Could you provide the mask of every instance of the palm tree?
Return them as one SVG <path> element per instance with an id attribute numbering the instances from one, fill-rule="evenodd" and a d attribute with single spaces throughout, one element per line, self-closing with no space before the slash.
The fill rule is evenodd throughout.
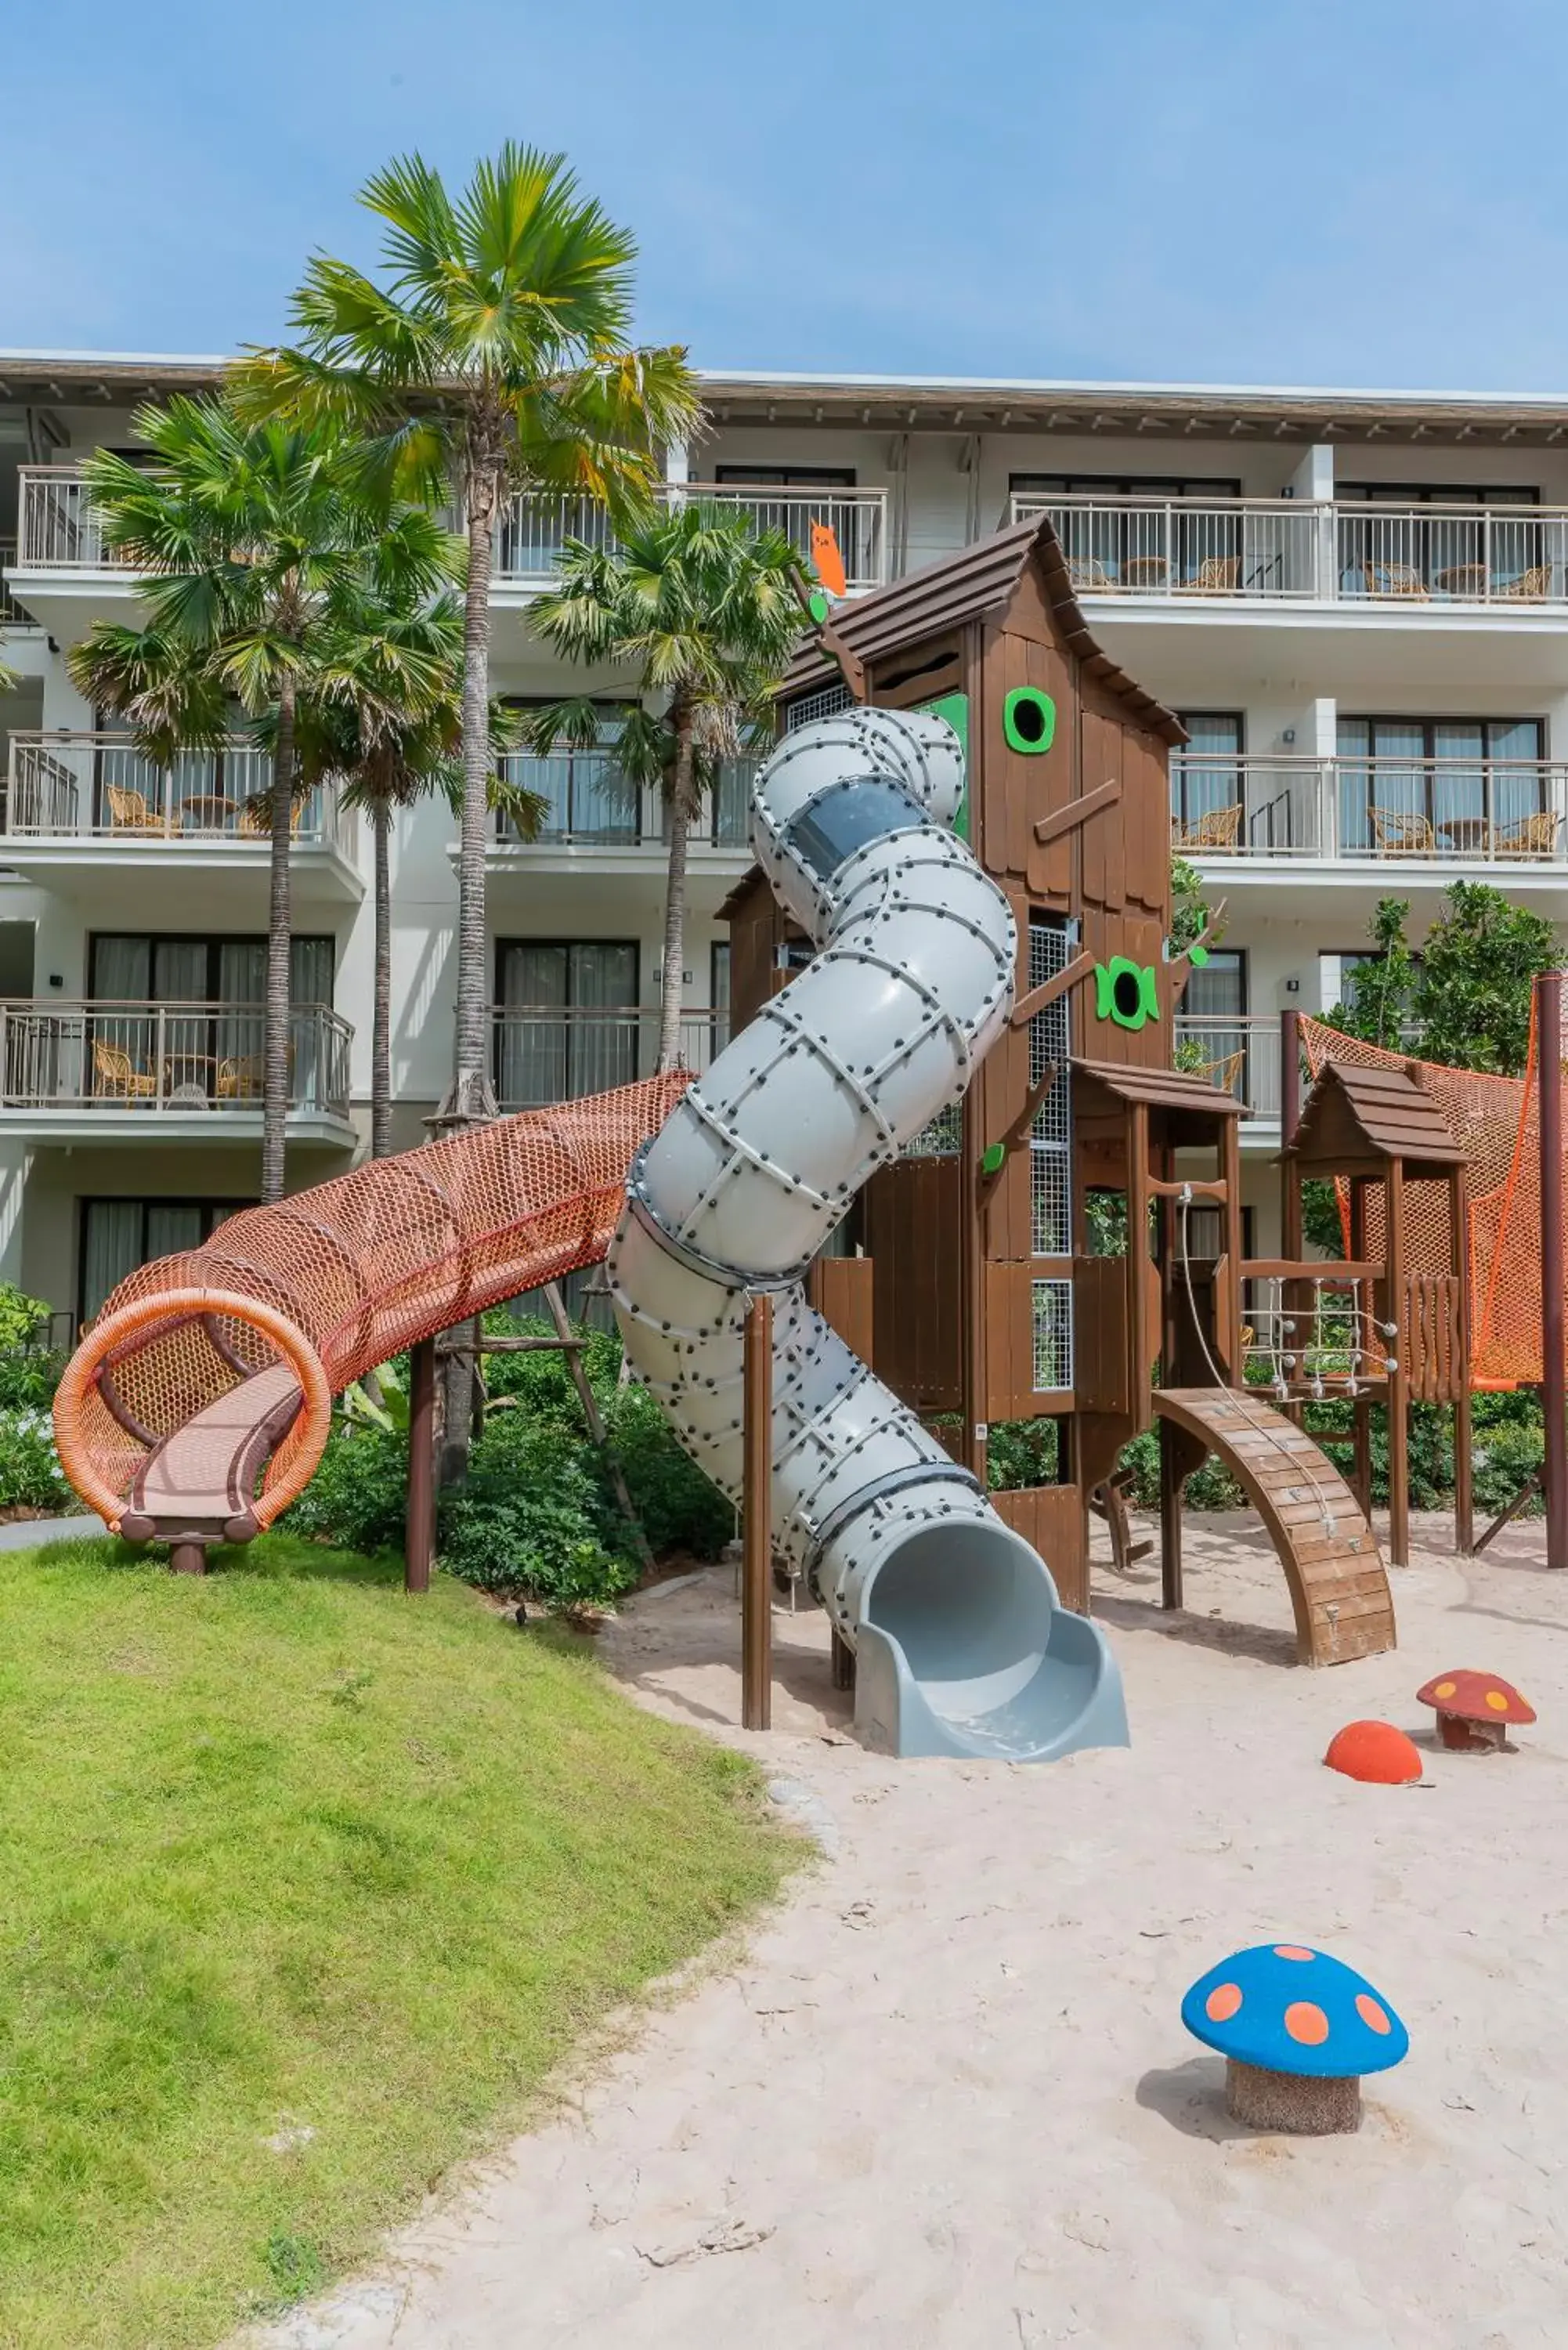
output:
<path id="1" fill-rule="evenodd" d="M 772 716 L 772 693 L 803 625 L 799 591 L 802 559 L 784 533 L 756 530 L 743 512 L 729 506 L 695 500 L 664 511 L 610 552 L 569 541 L 559 566 L 558 585 L 535 601 L 531 618 L 540 635 L 575 662 L 636 668 L 638 700 L 618 738 L 617 764 L 629 785 L 658 783 L 665 800 L 668 854 L 659 1065 L 667 1069 L 679 1058 L 690 828 L 704 790 L 714 787 L 722 761 L 766 738 Z M 602 712 L 579 698 L 541 711 L 531 728 L 535 748 L 543 754 L 557 744 L 592 745 Z"/>
<path id="2" fill-rule="evenodd" d="M 262 1199 L 269 1203 L 283 1196 L 289 1067 L 290 852 L 292 816 L 302 785 L 296 752 L 296 714 L 317 662 L 384 535 L 382 520 L 364 501 L 352 448 L 331 424 L 244 423 L 222 402 L 179 400 L 139 411 L 134 426 L 154 453 L 144 468 L 104 450 L 88 460 L 87 473 L 107 543 L 146 567 L 147 626 L 137 629 L 99 622 L 67 658 L 71 676 L 88 699 L 129 718 L 147 750 L 166 761 L 174 747 L 210 747 L 223 737 L 232 702 L 272 733 L 275 783 L 264 801 L 270 831 L 270 878 L 264 1029 Z M 452 572 L 452 542 L 430 526 L 421 548 L 405 540 L 410 592 L 433 592 Z"/>
<path id="3" fill-rule="evenodd" d="M 347 420 L 380 435 L 372 474 L 379 484 L 437 503 L 457 486 L 469 543 L 462 701 L 462 795 L 454 1081 L 446 1113 L 455 1123 L 494 1114 L 486 1056 L 487 993 L 484 862 L 490 774 L 489 598 L 493 536 L 508 484 L 593 496 L 618 525 L 647 511 L 654 490 L 657 444 L 689 434 L 701 414 L 695 384 L 679 348 L 628 348 L 635 240 L 579 189 L 563 157 L 507 143 L 456 199 L 418 154 L 395 161 L 365 184 L 360 200 L 384 224 L 385 283 L 324 255 L 313 259 L 291 309 L 298 347 L 252 352 L 233 379 L 245 413 Z"/>
<path id="4" fill-rule="evenodd" d="M 298 717 L 301 774 L 307 787 L 330 775 L 338 778 L 341 804 L 367 815 L 373 838 L 374 979 L 371 1047 L 371 1155 L 388 1156 L 391 1137 L 390 1003 L 391 979 L 390 839 L 397 815 L 431 794 L 443 794 L 457 813 L 461 806 L 462 603 L 451 590 L 431 600 L 409 594 L 384 542 L 364 589 L 334 629 Z M 521 837 L 533 839 L 548 811 L 545 799 L 509 781 L 499 761 L 517 739 L 514 714 L 497 702 L 491 711 L 491 806 L 504 811 Z"/>

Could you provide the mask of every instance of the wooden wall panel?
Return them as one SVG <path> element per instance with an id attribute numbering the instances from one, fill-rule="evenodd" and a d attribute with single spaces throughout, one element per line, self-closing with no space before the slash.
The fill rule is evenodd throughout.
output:
<path id="1" fill-rule="evenodd" d="M 1084 1257 L 1074 1265 L 1074 1323 L 1075 1396 L 1079 1411 L 1126 1416 L 1130 1410 L 1128 1315 L 1130 1259 L 1124 1257 Z"/>
<path id="2" fill-rule="evenodd" d="M 873 1263 L 868 1257 L 817 1257 L 808 1272 L 806 1285 L 807 1300 L 867 1366 L 875 1366 L 874 1281 Z"/>
<path id="3" fill-rule="evenodd" d="M 1051 1571 L 1063 1604 L 1077 1613 L 1088 1613 L 1089 1603 L 1086 1532 L 1083 1504 L 1075 1483 L 992 1492 L 988 1497 L 1000 1516 L 1040 1554 Z"/>
<path id="4" fill-rule="evenodd" d="M 1035 1262 L 986 1263 L 986 1331 L 987 1353 L 984 1416 L 988 1421 L 1036 1417 L 1048 1400 L 1033 1388 L 1033 1282 L 1052 1269 Z"/>
<path id="5" fill-rule="evenodd" d="M 1170 917 L 1168 749 L 1162 739 L 1128 728 L 1125 738 L 1123 783 L 1127 818 L 1128 865 L 1127 895 L 1160 923 L 1162 936 L 1168 929 Z"/>
<path id="6" fill-rule="evenodd" d="M 872 1270 L 876 1371 L 901 1399 L 919 1411 L 945 1411 L 961 1409 L 961 1341 L 959 1231 L 960 1163 L 956 1159 L 902 1159 L 878 1172 L 866 1190 Z"/>
<path id="7" fill-rule="evenodd" d="M 767 883 L 758 876 L 729 919 L 731 951 L 731 1035 L 748 1024 L 775 989 L 775 949 L 782 936 L 782 916 Z"/>

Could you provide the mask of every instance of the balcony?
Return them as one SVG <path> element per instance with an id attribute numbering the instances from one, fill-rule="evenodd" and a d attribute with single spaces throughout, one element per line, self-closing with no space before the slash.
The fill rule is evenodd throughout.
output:
<path id="1" fill-rule="evenodd" d="M 270 831 L 254 802 L 272 786 L 272 756 L 251 739 L 235 738 L 215 752 L 184 754 L 169 767 L 156 765 L 124 734 L 19 730 L 11 735 L 4 807 L 0 815 L 0 857 L 15 869 L 52 884 L 98 874 L 123 879 L 130 870 L 265 876 L 270 858 Z M 358 900 L 365 887 L 358 868 L 358 823 L 328 783 L 303 797 L 291 822 L 296 870 L 305 899 Z"/>
<path id="2" fill-rule="evenodd" d="M 1281 1025 L 1278 1014 L 1229 1016 L 1178 1014 L 1173 1025 L 1179 1066 L 1243 1102 L 1251 1117 L 1277 1128 L 1281 1113 Z"/>
<path id="3" fill-rule="evenodd" d="M 61 1143 L 123 1138 L 189 1140 L 254 1139 L 261 1134 L 265 1013 L 250 1003 L 119 1003 L 99 999 L 76 1002 L 0 1001 L 0 1129 Z M 350 1024 L 325 1005 L 300 1005 L 289 1016 L 289 1133 L 294 1139 L 348 1147 L 355 1139 L 349 1116 Z"/>
<path id="4" fill-rule="evenodd" d="M 666 502 L 709 500 L 742 509 L 758 528 L 783 531 L 805 563 L 810 561 L 812 524 L 832 528 L 845 565 L 847 591 L 852 595 L 884 584 L 888 577 L 886 489 L 818 491 L 692 483 L 661 487 L 660 495 Z M 603 509 L 587 498 L 521 492 L 506 504 L 496 533 L 493 577 L 498 585 L 538 588 L 550 582 L 566 539 L 574 537 L 597 547 L 612 547 L 616 538 Z"/>
<path id="5" fill-rule="evenodd" d="M 540 757 L 531 754 L 509 754 L 501 763 L 507 781 L 538 794 L 546 803 L 546 816 L 535 840 L 524 841 L 504 811 L 496 811 L 489 865 L 493 875 L 526 878 L 585 876 L 645 880 L 661 891 L 667 856 L 666 809 L 657 790 L 639 791 L 621 775 L 610 748 Z M 724 762 L 716 791 L 705 796 L 689 836 L 689 868 L 700 910 L 711 895 L 715 905 L 749 862 L 748 827 L 751 789 L 757 762 L 748 757 Z M 704 875 L 713 887 L 703 890 Z"/>
<path id="6" fill-rule="evenodd" d="M 78 466 L 22 466 L 20 470 L 19 537 L 15 565 L 28 611 L 79 602 L 90 590 L 101 598 L 133 595 L 140 570 L 133 561 L 106 547 L 84 474 Z M 660 486 L 665 501 L 709 499 L 743 510 L 760 528 L 780 529 L 807 561 L 814 522 L 832 528 L 844 560 L 848 591 L 853 594 L 884 584 L 888 577 L 887 490 L 809 490 L 695 484 Z M 503 509 L 494 535 L 493 579 L 497 589 L 535 591 L 550 582 L 568 538 L 606 548 L 616 542 L 604 509 L 587 496 L 525 492 L 514 495 Z"/>
<path id="7" fill-rule="evenodd" d="M 1562 879 L 1568 858 L 1568 768 L 1563 763 L 1465 758 L 1229 756 L 1191 751 L 1170 758 L 1172 847 L 1202 868 L 1294 878 L 1313 864 L 1397 869 L 1401 879 L 1445 880 L 1456 868 L 1484 869 L 1513 885 L 1532 872 Z"/>
<path id="8" fill-rule="evenodd" d="M 1356 611 L 1393 610 L 1406 618 L 1490 607 L 1512 620 L 1542 612 L 1568 615 L 1568 509 L 1533 505 L 1386 505 L 1357 501 L 1332 504 L 1288 500 L 1217 500 L 1017 496 L 1011 501 L 1014 522 L 1048 515 L 1063 543 L 1075 590 L 1082 597 L 1166 605 L 1186 612 L 1234 604 L 1265 607 L 1328 604 Z"/>
<path id="9" fill-rule="evenodd" d="M 656 1074 L 660 1018 L 659 1006 L 611 1009 L 533 1005 L 493 1005 L 493 1078 L 501 1109 L 509 1112 L 578 1098 Z M 679 1064 L 700 1074 L 730 1040 L 728 1011 L 687 1007 L 681 1014 Z"/>
<path id="10" fill-rule="evenodd" d="M 31 618 L 16 600 L 10 590 L 8 574 L 16 565 L 17 543 L 15 538 L 0 537 L 0 632 L 30 629 L 36 626 Z"/>

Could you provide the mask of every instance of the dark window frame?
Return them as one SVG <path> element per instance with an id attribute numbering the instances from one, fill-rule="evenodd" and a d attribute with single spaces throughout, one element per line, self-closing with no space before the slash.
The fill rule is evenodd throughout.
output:
<path id="1" fill-rule="evenodd" d="M 141 1229 L 138 1266 L 151 1262 L 147 1250 L 148 1211 L 154 1208 L 196 1209 L 202 1216 L 202 1246 L 223 1221 L 261 1202 L 249 1196 L 227 1199 L 180 1194 L 145 1194 L 138 1192 L 122 1194 L 92 1193 L 77 1196 L 76 1274 L 74 1285 L 75 1309 L 78 1329 L 87 1323 L 86 1284 L 89 1211 L 95 1206 L 137 1206 L 140 1211 Z"/>
<path id="2" fill-rule="evenodd" d="M 207 983 L 204 1002 L 221 1002 L 218 985 L 222 949 L 228 946 L 260 946 L 265 950 L 268 942 L 266 932 L 220 933 L 200 931 L 183 932 L 162 930 L 149 931 L 128 929 L 90 930 L 88 935 L 88 999 L 96 1000 L 96 961 L 100 941 L 123 939 L 145 941 L 154 957 L 159 945 L 206 944 L 207 950 Z M 335 932 L 290 931 L 291 942 L 327 943 L 331 951 L 332 974 L 331 999 L 324 1008 L 334 1009 L 337 972 L 337 941 Z M 156 1003 L 160 999 L 151 996 L 148 1001 Z"/>
<path id="3" fill-rule="evenodd" d="M 758 461 L 715 464 L 712 476 L 714 486 L 841 491 L 857 488 L 857 469 L 853 466 L 811 466 L 771 463 Z"/>

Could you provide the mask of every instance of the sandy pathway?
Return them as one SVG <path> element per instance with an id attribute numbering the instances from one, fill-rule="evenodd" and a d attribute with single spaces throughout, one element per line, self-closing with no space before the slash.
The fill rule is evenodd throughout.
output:
<path id="1" fill-rule="evenodd" d="M 729 1971 L 655 2018 L 566 2118 L 531 2137 L 401 2238 L 380 2275 L 258 2338 L 297 2350 L 545 2350 L 563 2345 L 801 2350 L 831 2345 L 1137 2350 L 1520 2350 L 1568 2341 L 1568 1590 L 1543 1573 L 1539 1529 L 1506 1534 L 1481 1565 L 1460 1567 L 1438 1521 L 1419 1565 L 1396 1578 L 1400 1653 L 1317 1675 L 1292 1668 L 1283 1581 L 1251 1520 L 1192 1521 L 1185 1617 L 1157 1616 L 1147 1566 L 1127 1586 L 1101 1574 L 1101 1614 L 1116 1629 L 1137 1744 L 1040 1770 L 935 1762 L 897 1766 L 840 1742 L 820 1615 L 778 1616 L 779 1726 L 766 1742 L 735 1733 L 737 1626 L 727 1572 L 645 1599 L 607 1639 L 606 1656 L 649 1703 L 753 1748 L 823 1807 L 832 1851 Z M 1373 2083 L 1361 2136 L 1329 2141 L 1256 2139 L 1229 2125 L 1216 2098 L 1221 2066 L 1182 2033 L 1176 2010 L 1188 1982 L 1232 1947 L 1269 1938 L 1322 1943 L 1361 1967 L 1405 2015 L 1414 2043 L 1406 2065 Z M 1416 1728 L 1413 1690 L 1435 1669 L 1473 1661 L 1518 1681 L 1542 1717 L 1514 1755 L 1472 1761 L 1435 1755 L 1421 1787 L 1397 1792 L 1355 1788 L 1321 1767 L 1326 1739 L 1345 1719 L 1378 1712 Z"/>

